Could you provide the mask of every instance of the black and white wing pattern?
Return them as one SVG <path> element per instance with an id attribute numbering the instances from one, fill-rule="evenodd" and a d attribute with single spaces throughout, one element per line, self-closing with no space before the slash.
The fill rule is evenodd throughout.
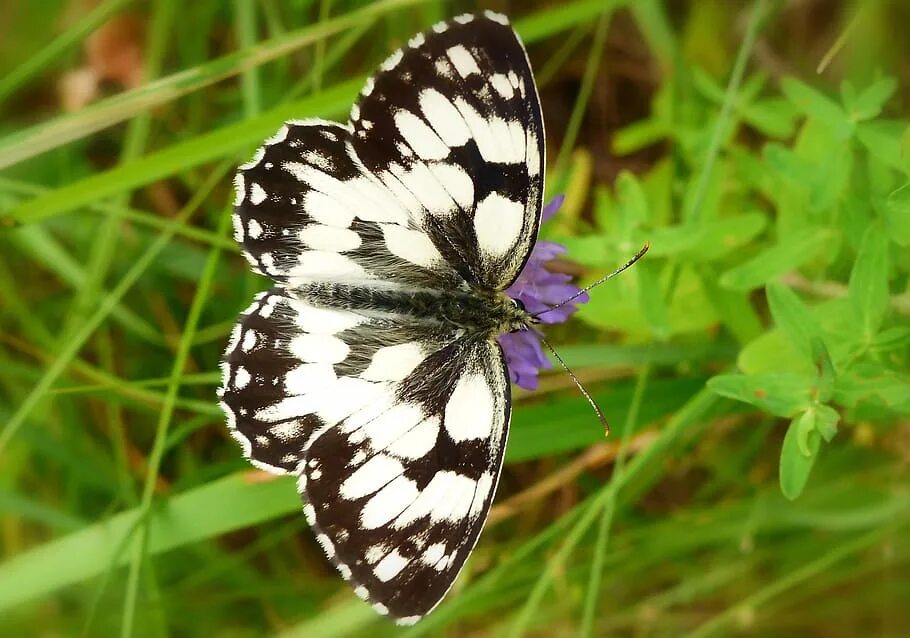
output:
<path id="1" fill-rule="evenodd" d="M 352 111 L 353 145 L 364 165 L 405 204 L 449 262 L 470 283 L 501 291 L 510 285 L 526 262 L 537 236 L 543 188 L 544 132 L 538 94 L 524 49 L 505 17 L 488 11 L 484 16 L 465 15 L 434 26 L 430 32 L 412 37 L 408 47 L 391 55 L 367 83 Z"/>
<path id="2" fill-rule="evenodd" d="M 502 351 L 495 338 L 433 315 L 433 304 L 413 301 L 420 295 L 502 291 L 512 283 L 527 260 L 537 236 L 543 184 L 544 130 L 533 76 L 522 45 L 504 17 L 489 12 L 437 24 L 391 56 L 365 86 L 346 125 L 318 120 L 289 121 L 239 170 L 235 182 L 234 234 L 252 268 L 276 282 L 242 314 L 225 353 L 220 398 L 232 433 L 252 463 L 271 472 L 297 475 L 307 518 L 326 553 L 361 598 L 402 623 L 414 623 L 438 604 L 456 577 L 477 540 L 498 482 L 510 418 L 510 387 Z M 400 295 L 401 308 L 389 302 Z"/>
<path id="3" fill-rule="evenodd" d="M 351 127 L 313 119 L 288 122 L 260 148 L 249 162 L 241 166 L 235 178 L 234 238 L 243 246 L 243 253 L 255 271 L 289 287 L 308 281 L 363 281 L 391 280 L 400 283 L 438 288 L 459 286 L 462 279 L 433 244 L 394 192 L 385 187 L 359 160 L 351 145 Z"/>
<path id="4" fill-rule="evenodd" d="M 502 352 L 495 340 L 466 338 L 438 326 L 366 315 L 354 311 L 315 306 L 282 287 L 260 294 L 235 327 L 223 362 L 222 408 L 228 416 L 229 427 L 252 463 L 270 472 L 299 474 L 299 490 L 306 503 L 305 513 L 324 550 L 356 592 L 381 613 L 393 615 L 400 623 L 414 622 L 433 608 L 448 590 L 474 546 L 488 512 L 501 467 L 510 410 L 510 390 Z"/>

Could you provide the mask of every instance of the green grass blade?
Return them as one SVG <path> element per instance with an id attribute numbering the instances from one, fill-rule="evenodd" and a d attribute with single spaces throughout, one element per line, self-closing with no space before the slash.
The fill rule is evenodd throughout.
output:
<path id="1" fill-rule="evenodd" d="M 28 58 L 24 63 L 12 71 L 0 76 L 0 103 L 55 60 L 81 41 L 116 12 L 131 4 L 135 0 L 106 0 L 95 7 L 75 24 L 36 53 Z"/>
<path id="2" fill-rule="evenodd" d="M 242 50 L 147 84 L 86 108 L 0 139 L 0 168 L 4 168 L 114 125 L 143 112 L 278 58 L 344 30 L 376 15 L 417 2 L 419 0 L 380 0 L 364 8 L 314 26 L 305 27 L 295 32 L 260 44 L 249 50 Z"/>
<path id="3" fill-rule="evenodd" d="M 46 395 L 56 380 L 64 371 L 91 335 L 110 313 L 119 301 L 139 278 L 172 238 L 176 227 L 187 222 L 191 215 L 209 194 L 211 189 L 222 179 L 228 168 L 226 165 L 211 174 L 207 188 L 200 189 L 181 212 L 137 260 L 112 291 L 100 301 L 98 308 L 91 316 L 61 347 L 60 353 L 38 382 L 16 410 L 0 433 L 0 457 L 4 454 L 5 448 L 32 411 Z"/>

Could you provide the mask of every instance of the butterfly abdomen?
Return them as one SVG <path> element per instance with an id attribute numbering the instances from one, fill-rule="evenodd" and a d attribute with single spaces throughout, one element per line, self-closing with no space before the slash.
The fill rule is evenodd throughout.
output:
<path id="1" fill-rule="evenodd" d="M 523 328 L 530 324 L 530 319 L 525 311 L 519 308 L 504 294 L 493 291 L 430 290 L 415 288 L 385 288 L 333 282 L 315 282 L 300 286 L 297 290 L 302 298 L 315 305 L 399 318 L 403 316 L 422 323 L 439 324 L 469 333 L 493 336 L 509 331 Z"/>

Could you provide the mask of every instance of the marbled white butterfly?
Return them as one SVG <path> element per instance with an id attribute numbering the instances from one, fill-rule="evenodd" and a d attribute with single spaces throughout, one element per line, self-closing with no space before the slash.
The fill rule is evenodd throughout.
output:
<path id="1" fill-rule="evenodd" d="M 270 472 L 297 475 L 306 516 L 326 554 L 359 596 L 403 624 L 414 623 L 440 603 L 478 540 L 499 478 L 510 417 L 510 379 L 496 335 L 529 328 L 537 320 L 503 292 L 517 278 L 537 239 L 544 177 L 544 130 L 536 87 L 524 48 L 504 16 L 489 12 L 441 22 L 389 57 L 366 83 L 345 125 L 321 120 L 288 121 L 236 174 L 235 237 L 254 270 L 273 279 L 275 287 L 257 296 L 233 330 L 223 363 L 222 405 L 231 431 L 252 464 Z"/>

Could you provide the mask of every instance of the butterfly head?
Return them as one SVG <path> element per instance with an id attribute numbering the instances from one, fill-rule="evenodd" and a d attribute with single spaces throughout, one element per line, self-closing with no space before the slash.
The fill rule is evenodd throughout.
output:
<path id="1" fill-rule="evenodd" d="M 516 332 L 527 329 L 529 326 L 541 323 L 541 320 L 537 317 L 527 312 L 524 302 L 517 298 L 507 297 L 517 311 L 515 319 L 518 325 L 508 332 Z"/>

